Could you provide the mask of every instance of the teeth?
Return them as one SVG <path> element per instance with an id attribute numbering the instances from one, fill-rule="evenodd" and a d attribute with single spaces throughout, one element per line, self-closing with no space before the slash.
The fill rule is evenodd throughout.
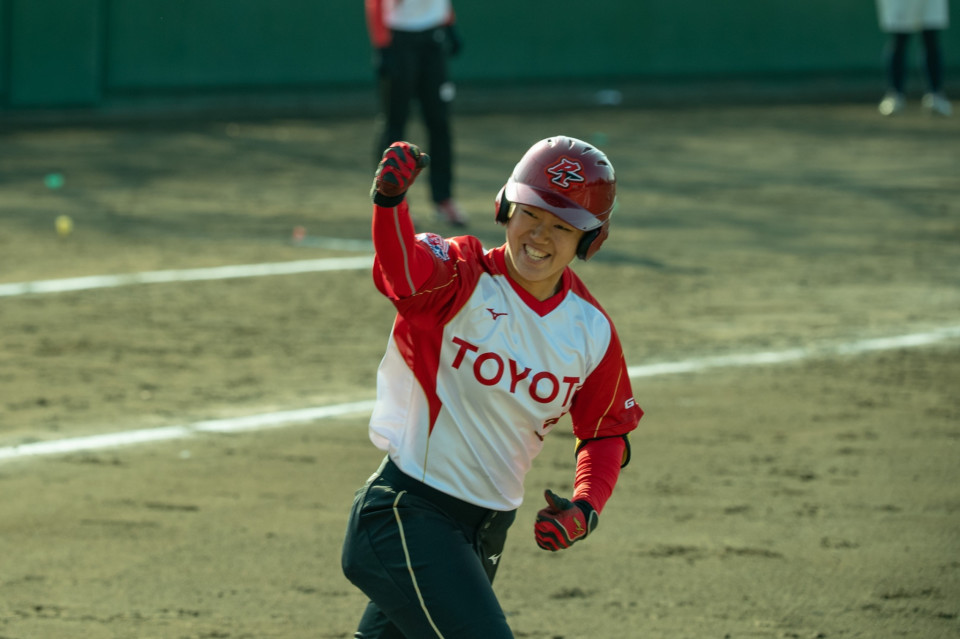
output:
<path id="1" fill-rule="evenodd" d="M 533 259 L 542 259 L 548 257 L 549 254 L 544 252 L 539 251 L 525 244 L 524 248 L 527 255 Z"/>

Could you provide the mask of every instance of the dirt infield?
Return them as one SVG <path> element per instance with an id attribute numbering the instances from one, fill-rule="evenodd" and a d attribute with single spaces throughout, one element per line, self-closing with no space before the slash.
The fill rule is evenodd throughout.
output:
<path id="1" fill-rule="evenodd" d="M 794 361 L 638 377 L 633 388 L 647 414 L 632 439 L 634 457 L 591 539 L 553 555 L 536 549 L 530 529 L 543 487 L 569 492 L 573 473 L 572 438 L 558 427 L 527 481 L 528 498 L 511 533 L 496 587 L 516 636 L 549 639 L 650 638 L 932 638 L 960 637 L 960 339 L 841 356 L 817 348 L 960 327 L 960 118 L 932 120 L 913 108 L 900 118 L 882 119 L 870 103 L 657 109 L 586 109 L 568 112 L 460 115 L 457 120 L 458 195 L 472 217 L 472 231 L 492 247 L 503 240 L 493 221 L 493 198 L 522 152 L 535 140 L 558 132 L 594 141 L 617 167 L 621 195 L 611 237 L 595 260 L 575 266 L 617 323 L 630 366 L 796 348 Z M 244 433 L 206 433 L 152 444 L 0 461 L 0 638 L 350 638 L 365 601 L 339 572 L 339 549 L 352 494 L 380 461 L 359 414 Z M 0 283 L 361 255 L 364 251 L 329 248 L 321 238 L 368 240 L 371 125 L 366 117 L 9 127 L 0 131 Z M 393 314 L 363 270 L 167 283 L 0 297 L 0 449 L 59 439 L 369 400 Z M 428 216 L 424 184 L 410 192 L 419 228 L 450 234 Z M 73 220 L 73 232 L 58 238 L 54 220 L 64 214 Z M 299 225 L 308 236 L 298 245 L 290 238 Z M 417 127 L 407 137 L 424 143 Z"/>

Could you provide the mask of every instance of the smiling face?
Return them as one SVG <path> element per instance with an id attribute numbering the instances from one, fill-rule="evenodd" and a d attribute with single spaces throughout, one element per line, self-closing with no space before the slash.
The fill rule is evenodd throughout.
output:
<path id="1" fill-rule="evenodd" d="M 506 237 L 507 241 L 506 264 L 511 277 L 533 296 L 542 301 L 556 293 L 564 270 L 576 256 L 577 246 L 584 233 L 544 209 L 522 204 L 514 204 L 507 224 Z"/>

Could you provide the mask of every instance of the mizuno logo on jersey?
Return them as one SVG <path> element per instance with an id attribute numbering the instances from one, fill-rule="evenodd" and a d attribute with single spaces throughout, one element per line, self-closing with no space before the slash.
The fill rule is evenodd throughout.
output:
<path id="1" fill-rule="evenodd" d="M 421 233 L 416 236 L 416 239 L 427 246 L 433 253 L 436 257 L 443 261 L 449 261 L 449 243 L 442 237 L 433 233 Z"/>
<path id="2" fill-rule="evenodd" d="M 530 367 L 523 367 L 511 358 L 505 358 L 494 352 L 481 352 L 478 346 L 458 337 L 453 337 L 451 341 L 459 347 L 458 351 L 452 363 L 454 369 L 460 370 L 468 353 L 477 354 L 470 369 L 477 381 L 486 386 L 495 386 L 505 378 L 509 379 L 509 392 L 513 394 L 523 388 L 535 402 L 545 404 L 553 403 L 563 391 L 562 406 L 567 406 L 574 392 L 581 384 L 580 377 L 557 374 L 549 371 L 533 372 Z"/>
<path id="3" fill-rule="evenodd" d="M 572 182 L 580 183 L 585 181 L 582 171 L 582 165 L 578 161 L 570 159 L 564 156 L 554 165 L 546 169 L 547 173 L 552 176 L 550 181 L 563 189 L 569 189 Z"/>
<path id="4" fill-rule="evenodd" d="M 487 308 L 486 310 L 491 313 L 493 319 L 495 320 L 499 317 L 508 315 L 508 313 L 504 312 L 498 312 L 496 311 L 492 308 Z"/>

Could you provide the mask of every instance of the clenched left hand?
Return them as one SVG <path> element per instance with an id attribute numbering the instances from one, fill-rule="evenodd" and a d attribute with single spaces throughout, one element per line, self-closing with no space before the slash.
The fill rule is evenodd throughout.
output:
<path id="1" fill-rule="evenodd" d="M 557 495 L 548 489 L 543 493 L 548 505 L 538 512 L 534 530 L 536 542 L 540 548 L 552 551 L 568 548 L 574 543 L 583 539 L 596 528 L 598 521 L 598 512 L 585 500 L 571 501 Z"/>

